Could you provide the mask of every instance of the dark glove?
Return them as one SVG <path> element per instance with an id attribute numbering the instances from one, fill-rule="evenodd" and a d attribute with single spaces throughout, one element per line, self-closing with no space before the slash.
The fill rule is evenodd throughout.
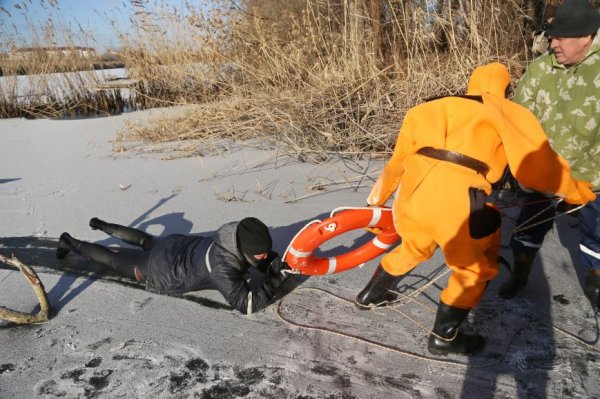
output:
<path id="1" fill-rule="evenodd" d="M 276 256 L 269 265 L 267 269 L 267 273 L 269 277 L 285 279 L 289 275 L 284 271 L 290 271 L 291 269 L 287 263 L 281 260 L 280 256 Z"/>
<path id="2" fill-rule="evenodd" d="M 263 288 L 271 301 L 276 292 L 279 288 L 290 275 L 284 271 L 292 269 L 286 264 L 288 263 L 283 262 L 279 256 L 277 256 L 272 260 L 267 269 L 267 273 L 268 277 L 266 282 L 263 284 Z"/>

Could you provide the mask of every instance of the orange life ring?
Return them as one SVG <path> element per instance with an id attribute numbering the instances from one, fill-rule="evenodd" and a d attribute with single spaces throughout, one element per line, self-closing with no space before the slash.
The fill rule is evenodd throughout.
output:
<path id="1" fill-rule="evenodd" d="M 322 275 L 345 271 L 362 264 L 380 255 L 400 239 L 394 228 L 391 208 L 371 207 L 363 208 L 338 208 L 331 213 L 330 217 L 322 221 L 316 220 L 305 226 L 293 239 L 284 257 L 289 266 L 298 273 L 306 275 Z M 381 230 L 374 238 L 367 243 L 347 253 L 332 257 L 324 258 L 318 258 L 313 255 L 314 250 L 327 241 L 348 231 L 369 227 Z"/>

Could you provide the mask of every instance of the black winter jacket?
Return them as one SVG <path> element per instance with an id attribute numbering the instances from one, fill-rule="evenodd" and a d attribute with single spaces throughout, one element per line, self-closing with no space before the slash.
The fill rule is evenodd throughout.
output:
<path id="1" fill-rule="evenodd" d="M 238 248 L 236 236 L 237 227 L 239 222 L 231 222 L 220 227 L 213 236 L 209 237 L 176 234 L 160 238 L 154 238 L 150 250 L 146 280 L 146 290 L 162 294 L 177 294 L 204 289 L 217 289 L 232 307 L 244 314 L 250 314 L 264 307 L 271 301 L 273 294 L 271 287 L 267 284 L 253 290 L 249 286 L 244 277 L 251 265 L 246 261 Z"/>

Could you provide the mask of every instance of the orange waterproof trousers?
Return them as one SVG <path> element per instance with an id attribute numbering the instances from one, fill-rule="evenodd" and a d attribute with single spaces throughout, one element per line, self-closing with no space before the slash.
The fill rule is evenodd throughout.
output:
<path id="1" fill-rule="evenodd" d="M 392 275 L 406 274 L 421 262 L 430 258 L 438 246 L 443 250 L 447 265 L 452 271 L 447 286 L 441 293 L 441 301 L 448 305 L 461 308 L 471 308 L 478 304 L 489 281 L 496 276 L 500 239 L 500 230 L 486 237 L 478 239 L 471 238 L 469 227 L 470 205 L 468 187 L 480 185 L 482 177 L 471 170 L 458 165 L 449 164 L 433 169 L 408 199 L 395 202 L 393 210 L 396 230 L 402 238 L 402 243 L 382 258 L 382 268 Z M 435 162 L 423 158 L 422 162 Z"/>

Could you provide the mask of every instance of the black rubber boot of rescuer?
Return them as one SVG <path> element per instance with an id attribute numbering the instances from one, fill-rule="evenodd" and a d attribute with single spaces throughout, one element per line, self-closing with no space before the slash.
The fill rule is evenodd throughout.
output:
<path id="1" fill-rule="evenodd" d="M 401 276 L 394 276 L 388 273 L 379 265 L 376 269 L 371 279 L 367 285 L 355 298 L 355 304 L 358 309 L 365 310 L 375 306 L 385 306 L 390 302 L 394 301 L 398 296 L 393 291 L 397 282 L 403 277 Z"/>
<path id="2" fill-rule="evenodd" d="M 70 244 L 70 240 L 71 236 L 68 233 L 64 232 L 60 236 L 57 247 L 56 254 L 57 259 L 61 260 L 65 258 L 70 252 L 72 248 Z"/>
<path id="3" fill-rule="evenodd" d="M 111 236 L 119 239 L 127 243 L 141 248 L 146 249 L 151 237 L 150 235 L 142 231 L 132 228 L 116 224 L 108 223 L 99 219 L 100 218 L 93 217 L 89 222 L 90 227 L 94 230 L 100 230 Z"/>
<path id="4" fill-rule="evenodd" d="M 600 275 L 595 273 L 593 270 L 587 270 L 585 277 L 584 286 L 584 292 L 586 296 L 590 301 L 595 310 L 598 311 L 600 310 Z"/>
<path id="5" fill-rule="evenodd" d="M 499 296 L 504 299 L 511 299 L 526 286 L 533 262 L 537 252 L 529 252 L 513 251 L 514 264 L 511 276 L 506 282 L 501 285 L 498 291 Z"/>
<path id="6" fill-rule="evenodd" d="M 483 337 L 477 334 L 465 334 L 459 330 L 459 326 L 466 318 L 471 309 L 462 309 L 450 306 L 440 302 L 437 312 L 432 334 L 430 334 L 428 341 L 428 349 L 430 353 L 437 355 L 446 355 L 450 353 L 464 355 L 471 355 L 477 353 L 485 347 L 485 341 Z"/>

